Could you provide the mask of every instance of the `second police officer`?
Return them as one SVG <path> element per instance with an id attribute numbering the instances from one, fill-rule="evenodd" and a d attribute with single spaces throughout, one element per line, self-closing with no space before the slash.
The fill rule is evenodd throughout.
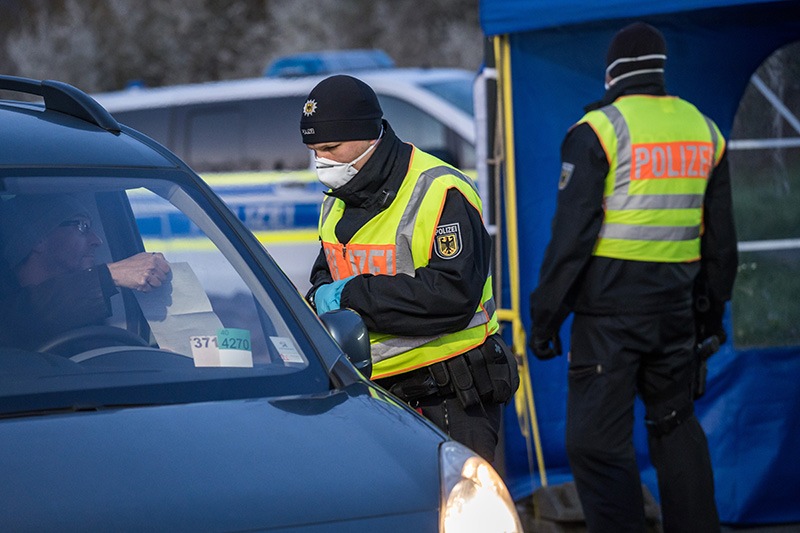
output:
<path id="1" fill-rule="evenodd" d="M 643 493 L 633 444 L 634 400 L 638 393 L 645 405 L 650 458 L 656 470 L 665 532 L 711 532 L 719 530 L 711 466 L 705 434 L 692 409 L 696 364 L 695 343 L 712 334 L 724 339 L 722 320 L 725 302 L 730 299 L 738 262 L 725 141 L 716 125 L 688 102 L 665 92 L 666 41 L 660 31 L 645 23 L 634 23 L 617 32 L 607 51 L 606 94 L 567 134 L 561 149 L 562 167 L 551 239 L 541 268 L 539 284 L 531 296 L 531 349 L 541 360 L 559 355 L 558 330 L 568 314 L 574 311 L 569 359 L 566 437 L 567 453 L 589 531 L 644 531 Z M 708 288 L 706 312 L 693 314 L 694 289 L 698 281 Z"/>

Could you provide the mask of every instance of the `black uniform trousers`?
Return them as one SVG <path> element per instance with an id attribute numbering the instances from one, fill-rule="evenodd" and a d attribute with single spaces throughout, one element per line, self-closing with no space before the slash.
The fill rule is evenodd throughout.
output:
<path id="1" fill-rule="evenodd" d="M 657 473 L 664 532 L 719 532 L 719 521 L 715 504 L 712 468 L 705 434 L 693 412 L 692 386 L 695 369 L 694 343 L 694 320 L 690 309 L 657 314 L 597 316 L 576 314 L 572 326 L 566 441 L 568 457 L 589 531 L 593 533 L 643 532 L 645 528 L 642 488 L 633 445 L 634 401 L 637 393 L 645 403 L 650 457 Z"/>
<path id="2" fill-rule="evenodd" d="M 465 409 L 455 393 L 444 397 L 431 396 L 415 401 L 409 402 L 410 405 L 441 429 L 453 439 L 467 446 L 490 463 L 494 462 L 502 416 L 503 405 L 483 398 L 480 402 Z"/>
<path id="3" fill-rule="evenodd" d="M 499 440 L 499 434 L 502 417 L 503 404 L 493 400 L 490 394 L 479 398 L 479 401 L 465 408 L 456 392 L 436 392 L 416 398 L 409 398 L 394 388 L 395 384 L 405 382 L 412 376 L 428 377 L 428 366 L 407 374 L 401 374 L 387 378 L 375 380 L 377 384 L 392 392 L 423 416 L 432 422 L 454 440 L 465 445 L 491 463 L 495 460 L 495 453 Z"/>

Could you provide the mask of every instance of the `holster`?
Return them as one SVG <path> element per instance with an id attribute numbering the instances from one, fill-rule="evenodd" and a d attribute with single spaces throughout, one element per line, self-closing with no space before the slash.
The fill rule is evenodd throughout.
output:
<path id="1" fill-rule="evenodd" d="M 513 396 L 520 384 L 517 361 L 513 353 L 499 335 L 491 335 L 482 346 L 468 353 L 468 359 L 472 368 L 479 394 L 495 403 L 506 404 Z"/>
<path id="2" fill-rule="evenodd" d="M 500 336 L 493 336 L 489 338 L 493 343 L 492 349 L 494 356 L 494 365 L 490 367 L 490 373 L 493 379 L 495 394 L 495 401 L 507 404 L 513 397 L 520 385 L 520 379 L 517 359 L 514 353 L 511 349 Z"/>
<path id="3" fill-rule="evenodd" d="M 446 365 L 449 371 L 457 396 L 465 409 L 480 403 L 481 399 L 467 361 L 468 354 L 472 352 L 467 352 L 467 357 L 461 356 L 454 357 L 446 361 Z"/>

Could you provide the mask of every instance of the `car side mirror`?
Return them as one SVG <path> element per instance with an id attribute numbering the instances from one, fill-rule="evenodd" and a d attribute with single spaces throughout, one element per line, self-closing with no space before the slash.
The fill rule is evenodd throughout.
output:
<path id="1" fill-rule="evenodd" d="M 369 334 L 365 324 L 358 313 L 350 309 L 336 309 L 323 314 L 319 317 L 328 331 L 351 362 L 367 379 L 371 379 L 372 364 Z"/>

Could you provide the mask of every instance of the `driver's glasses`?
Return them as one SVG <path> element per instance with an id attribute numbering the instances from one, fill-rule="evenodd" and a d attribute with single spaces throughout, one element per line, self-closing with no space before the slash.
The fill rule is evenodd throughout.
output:
<path id="1" fill-rule="evenodd" d="M 58 225 L 62 227 L 75 226 L 81 234 L 86 235 L 91 229 L 91 221 L 85 220 L 79 220 L 68 220 L 63 222 Z"/>

